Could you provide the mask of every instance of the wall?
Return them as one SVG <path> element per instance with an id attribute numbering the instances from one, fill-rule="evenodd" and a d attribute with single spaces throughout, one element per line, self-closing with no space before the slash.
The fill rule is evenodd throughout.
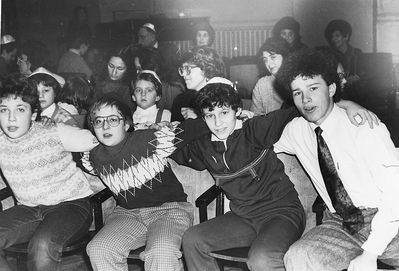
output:
<path id="1" fill-rule="evenodd" d="M 163 14 L 169 17 L 178 17 L 180 12 L 181 15 L 197 17 L 202 16 L 209 16 L 212 24 L 216 28 L 251 26 L 257 27 L 262 26 L 269 28 L 280 18 L 284 16 L 294 16 L 301 24 L 301 32 L 303 37 L 303 41 L 310 46 L 315 46 L 326 43 L 324 37 L 324 28 L 330 20 L 338 18 L 347 20 L 352 24 L 354 31 L 351 43 L 355 46 L 360 48 L 365 51 L 371 51 L 372 47 L 372 0 L 253 0 L 156 0 L 146 1 L 147 5 L 143 5 L 143 0 L 130 1 L 126 0 L 118 0 L 114 2 L 113 0 L 99 0 L 101 7 L 107 8 L 107 10 L 101 9 L 101 21 L 112 21 L 112 9 L 131 9 L 138 8 L 141 14 L 147 12 L 150 14 Z"/>

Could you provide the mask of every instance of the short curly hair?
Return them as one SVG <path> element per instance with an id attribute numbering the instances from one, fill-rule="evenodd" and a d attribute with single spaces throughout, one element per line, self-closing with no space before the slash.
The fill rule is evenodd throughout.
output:
<path id="1" fill-rule="evenodd" d="M 191 51 L 184 53 L 180 60 L 180 65 L 186 63 L 194 65 L 198 67 L 203 71 L 206 78 L 210 79 L 214 77 L 226 77 L 226 71 L 224 63 L 222 59 L 217 52 L 213 49 L 209 47 L 203 46 L 194 47 Z"/>
<path id="2" fill-rule="evenodd" d="M 328 85 L 335 83 L 336 87 L 336 91 L 334 97 L 334 102 L 340 101 L 341 89 L 340 81 L 336 67 L 336 60 L 334 58 L 326 56 L 323 52 L 312 49 L 306 49 L 308 50 L 299 51 L 290 55 L 280 68 L 276 75 L 276 79 L 282 86 L 280 95 L 287 99 L 291 100 L 293 99 L 292 94 L 291 84 L 297 76 L 312 78 L 319 75 L 325 80 Z M 332 61 L 335 61 L 333 64 Z"/>
<path id="3" fill-rule="evenodd" d="M 216 106 L 231 106 L 232 109 L 236 111 L 243 106 L 242 101 L 238 93 L 232 86 L 222 83 L 212 83 L 208 84 L 198 92 L 195 102 L 197 110 L 203 114 L 203 110 L 206 109 L 213 111 Z"/>
<path id="4" fill-rule="evenodd" d="M 35 85 L 29 84 L 26 79 L 19 78 L 15 75 L 10 75 L 2 82 L 2 86 L 0 88 L 0 103 L 4 99 L 12 98 L 16 98 L 20 97 L 22 100 L 30 105 L 32 113 L 38 113 L 39 116 L 41 112 L 41 108 L 39 100 L 39 96 Z"/>

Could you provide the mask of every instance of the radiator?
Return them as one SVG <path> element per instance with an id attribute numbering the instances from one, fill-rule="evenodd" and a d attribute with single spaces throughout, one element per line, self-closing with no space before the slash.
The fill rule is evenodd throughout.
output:
<path id="1" fill-rule="evenodd" d="M 267 38 L 271 36 L 271 28 L 266 27 L 262 28 L 241 27 L 234 29 L 216 29 L 216 34 L 214 43 L 212 47 L 218 52 L 221 56 L 230 58 L 238 56 L 251 56 L 256 55 L 260 46 L 264 43 Z M 192 41 L 184 40 L 186 41 L 174 41 L 174 42 L 181 52 L 189 50 L 192 46 Z"/>

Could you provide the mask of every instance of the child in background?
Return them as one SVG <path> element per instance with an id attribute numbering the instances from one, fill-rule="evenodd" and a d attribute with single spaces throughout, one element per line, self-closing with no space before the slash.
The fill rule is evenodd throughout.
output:
<path id="1" fill-rule="evenodd" d="M 62 248 L 71 242 L 84 236 L 88 231 L 92 218 L 89 197 L 92 193 L 85 177 L 72 160 L 71 151 L 89 151 L 98 143 L 94 136 L 87 130 L 61 124 L 46 125 L 33 121 L 40 112 L 40 104 L 36 87 L 32 87 L 25 82 L 9 79 L 0 90 L 0 166 L 14 195 L 17 200 L 18 204 L 0 213 L 0 270 L 11 270 L 2 250 L 18 243 L 29 242 L 28 248 L 27 263 L 29 270 L 37 271 L 46 270 L 58 270 L 60 265 Z"/>
<path id="2" fill-rule="evenodd" d="M 58 97 L 65 83 L 64 78 L 42 67 L 38 67 L 28 78 L 28 80 L 32 85 L 32 86 L 37 88 L 42 113 L 41 111 L 40 117 L 46 117 L 51 119 L 57 123 L 61 122 L 65 124 L 74 126 L 78 126 L 77 122 L 72 115 L 77 113 L 74 107 L 67 104 L 57 104 L 56 102 Z"/>
<path id="3" fill-rule="evenodd" d="M 80 76 L 71 76 L 66 79 L 65 85 L 62 90 L 59 96 L 58 100 L 61 101 L 57 104 L 63 103 L 61 105 L 62 107 L 64 103 L 74 107 L 71 113 L 73 117 L 77 122 L 79 128 L 88 128 L 87 121 L 87 117 L 88 111 L 93 100 L 94 90 L 91 84 L 84 77 Z"/>
<path id="4" fill-rule="evenodd" d="M 104 226 L 87 246 L 87 251 L 94 271 L 122 271 L 127 270 L 127 256 L 131 250 L 146 245 L 145 249 L 139 256 L 144 262 L 145 271 L 171 270 L 184 270 L 179 259 L 183 256 L 180 250 L 182 235 L 192 223 L 193 217 L 193 206 L 186 201 L 187 197 L 182 186 L 168 165 L 166 157 L 172 153 L 175 149 L 173 142 L 176 138 L 174 133 L 165 128 L 157 132 L 149 129 L 129 132 L 133 124 L 131 112 L 126 104 L 110 96 L 104 96 L 95 102 L 91 108 L 89 113 L 94 132 L 101 144 L 90 152 L 90 158 L 97 173 L 114 194 L 117 200 L 117 206 L 105 222 Z"/>
<path id="5" fill-rule="evenodd" d="M 144 70 L 139 73 L 135 82 L 132 87 L 133 87 L 132 96 L 133 101 L 136 102 L 137 106 L 136 110 L 133 115 L 133 121 L 135 129 L 147 129 L 150 125 L 154 123 L 158 123 L 162 121 L 166 121 L 170 122 L 171 118 L 171 114 L 169 110 L 157 107 L 157 102 L 161 99 L 162 93 L 162 85 L 161 81 L 157 75 L 154 71 Z"/>

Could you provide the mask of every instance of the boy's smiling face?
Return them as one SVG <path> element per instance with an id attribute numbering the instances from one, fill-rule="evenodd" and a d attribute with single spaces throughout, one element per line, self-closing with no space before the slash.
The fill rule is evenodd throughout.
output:
<path id="1" fill-rule="evenodd" d="M 129 125 L 125 123 L 124 118 L 115 106 L 103 106 L 99 109 L 94 112 L 93 124 L 93 128 L 96 136 L 99 141 L 103 144 L 107 146 L 114 146 L 118 144 L 123 141 L 126 136 Z M 99 127 L 94 127 L 96 122 L 100 124 Z"/>
<path id="2" fill-rule="evenodd" d="M 226 140 L 230 134 L 232 134 L 235 128 L 236 123 L 237 119 L 241 112 L 241 107 L 236 111 L 231 108 L 231 106 L 222 106 L 216 105 L 212 111 L 209 110 L 209 108 L 203 108 L 203 117 L 208 127 L 215 136 L 220 140 Z"/>
<path id="3" fill-rule="evenodd" d="M 30 104 L 23 101 L 20 97 L 16 97 L 10 96 L 5 98 L 0 98 L 0 128 L 9 138 L 16 139 L 21 137 L 27 133 L 31 125 L 31 122 L 37 117 L 32 112 Z"/>
<path id="4" fill-rule="evenodd" d="M 305 119 L 316 124 L 316 125 L 320 125 L 327 117 L 333 108 L 333 97 L 336 91 L 336 87 L 334 83 L 328 86 L 326 82 L 321 75 L 316 75 L 312 77 L 304 77 L 299 75 L 291 82 L 291 86 L 294 104 Z"/>

